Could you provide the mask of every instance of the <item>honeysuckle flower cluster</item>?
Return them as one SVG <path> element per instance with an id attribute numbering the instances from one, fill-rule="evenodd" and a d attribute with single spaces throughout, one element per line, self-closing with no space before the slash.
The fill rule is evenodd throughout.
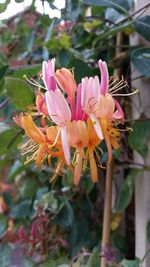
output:
<path id="1" fill-rule="evenodd" d="M 72 71 L 65 68 L 55 70 L 55 59 L 52 59 L 47 62 L 43 61 L 42 71 L 40 78 L 42 79 L 44 86 L 34 80 L 29 80 L 29 82 L 39 87 L 37 92 L 35 108 L 30 107 L 27 113 L 22 114 L 14 119 L 19 126 L 23 128 L 28 139 L 26 143 L 21 145 L 22 153 L 27 155 L 26 163 L 34 159 L 39 169 L 43 163 L 50 165 L 52 157 L 57 159 L 56 166 L 51 180 L 55 179 L 56 176 L 62 172 L 65 166 L 71 170 L 74 174 L 74 184 L 78 185 L 82 173 L 82 169 L 89 165 L 91 174 L 92 181 L 97 183 L 98 177 L 97 162 L 101 167 L 101 161 L 100 159 L 102 151 L 101 146 L 102 141 L 105 141 L 108 152 L 108 163 L 112 158 L 112 148 L 116 150 L 119 146 L 120 136 L 120 132 L 117 125 L 124 122 L 124 113 L 119 103 L 114 97 L 119 95 L 118 91 L 126 86 L 126 82 L 122 79 L 120 81 L 116 78 L 109 78 L 108 69 L 106 63 L 100 59 L 98 62 L 101 75 L 101 82 L 97 76 L 91 77 L 84 77 L 81 81 L 81 83 L 77 85 Z M 40 126 L 37 126 L 38 117 L 40 120 Z"/>

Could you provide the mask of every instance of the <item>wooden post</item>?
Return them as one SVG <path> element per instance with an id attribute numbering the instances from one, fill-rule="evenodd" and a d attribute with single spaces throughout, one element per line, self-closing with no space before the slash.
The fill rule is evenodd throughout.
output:
<path id="1" fill-rule="evenodd" d="M 135 178 L 135 209 L 136 217 L 135 215 L 136 239 L 136 256 L 142 259 L 146 252 L 150 247 L 147 241 L 146 230 L 147 223 L 150 218 L 150 172 L 143 172 Z M 148 78 L 142 78 L 132 82 L 132 86 L 140 89 L 140 97 L 141 101 L 139 104 L 139 100 L 138 96 L 133 97 L 133 101 L 136 105 L 136 109 L 134 104 L 133 106 L 133 114 L 134 118 L 139 118 L 139 114 L 143 112 L 150 118 L 150 87 L 149 89 L 150 79 Z M 131 45 L 138 45 L 149 46 L 149 43 L 137 34 L 134 34 L 131 38 Z M 150 149 L 144 162 L 137 152 L 133 155 L 136 162 L 142 163 L 150 165 Z M 145 5 L 149 3 L 149 0 L 136 0 L 135 3 L 135 10 L 137 10 Z M 150 254 L 148 254 L 141 267 L 150 267 Z M 141 75 L 132 65 L 132 79 Z M 142 15 L 150 15 L 148 10 Z M 150 147 L 150 141 L 148 145 Z"/>

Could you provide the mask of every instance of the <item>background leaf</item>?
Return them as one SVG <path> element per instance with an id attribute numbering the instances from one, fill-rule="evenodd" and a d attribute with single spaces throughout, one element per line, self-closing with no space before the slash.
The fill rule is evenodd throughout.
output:
<path id="1" fill-rule="evenodd" d="M 113 1 L 109 0 L 81 0 L 86 4 L 92 6 L 96 6 L 109 7 L 113 8 L 117 10 L 121 13 L 127 14 L 127 11 L 125 10 L 129 10 L 130 7 L 128 2 L 127 0 L 123 1 L 125 0 L 117 0 Z"/>
<path id="2" fill-rule="evenodd" d="M 71 68 L 75 69 L 74 70 L 75 78 L 78 84 L 79 83 L 80 83 L 82 78 L 86 77 L 85 76 L 89 77 L 92 76 L 92 71 L 88 65 L 83 61 L 79 59 L 72 59 L 68 62 L 68 66 L 66 67 Z"/>
<path id="3" fill-rule="evenodd" d="M 132 61 L 136 69 L 142 74 L 148 77 L 150 77 L 150 48 L 140 48 L 136 50 L 132 53 L 131 58 Z"/>
<path id="4" fill-rule="evenodd" d="M 21 79 L 9 77 L 5 78 L 5 87 L 7 90 L 11 102 L 17 110 L 18 109 L 25 110 L 27 107 L 28 106 L 33 103 L 34 99 L 34 95 L 32 90 L 30 86 L 24 81 Z"/>
<path id="5" fill-rule="evenodd" d="M 145 16 L 143 17 L 137 18 L 134 22 L 133 24 L 135 28 L 136 32 L 137 32 L 143 37 L 147 40 L 150 41 L 150 16 Z"/>
<path id="6" fill-rule="evenodd" d="M 134 150 L 136 150 L 142 157 L 146 157 L 148 149 L 147 143 L 149 135 L 150 135 L 150 121 L 140 119 L 142 120 L 136 121 L 133 125 L 133 132 L 130 134 L 128 139 L 130 147 Z"/>
<path id="7" fill-rule="evenodd" d="M 133 195 L 134 185 L 134 179 L 139 171 L 140 170 L 134 170 L 130 171 L 130 172 L 127 177 L 123 182 L 121 188 L 118 204 L 117 209 L 118 212 L 123 212 L 126 207 L 128 206 L 131 201 L 132 195 Z"/>

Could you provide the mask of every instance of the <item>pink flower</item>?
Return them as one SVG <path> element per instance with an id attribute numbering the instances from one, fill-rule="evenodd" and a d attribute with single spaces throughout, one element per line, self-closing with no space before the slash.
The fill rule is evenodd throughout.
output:
<path id="1" fill-rule="evenodd" d="M 100 87 L 99 80 L 97 76 L 96 75 L 93 79 L 93 77 L 87 78 L 89 77 L 84 77 L 86 78 L 82 79 L 81 100 L 81 104 L 84 111 L 90 118 L 93 123 L 95 130 L 100 140 L 104 139 L 103 138 L 101 127 L 94 113 L 97 108 L 98 102 L 99 102 L 100 92 Z"/>
<path id="2" fill-rule="evenodd" d="M 68 104 L 63 95 L 59 89 L 54 90 L 56 91 L 51 90 L 46 92 L 45 96 L 46 98 L 46 103 L 49 115 L 54 122 L 59 126 L 61 126 L 61 137 L 64 154 L 67 164 L 70 164 L 70 152 L 68 140 L 67 130 L 66 126 L 69 121 L 71 121 L 71 112 Z"/>
<path id="3" fill-rule="evenodd" d="M 108 95 L 109 83 L 109 75 L 107 65 L 105 61 L 102 61 L 101 58 L 98 62 L 98 65 L 100 69 L 101 75 L 100 93 L 101 95 L 106 96 L 107 93 Z M 114 114 L 113 113 L 113 118 L 118 119 L 122 119 L 123 121 L 124 117 L 124 113 L 118 101 L 113 98 L 113 99 L 115 106 L 116 110 Z"/>
<path id="4" fill-rule="evenodd" d="M 49 62 L 44 61 L 42 67 L 43 81 L 47 90 L 51 90 L 55 91 L 55 90 L 57 87 L 56 82 L 54 77 L 55 65 L 55 58 L 54 58 L 50 60 L 47 61 Z"/>
<path id="5" fill-rule="evenodd" d="M 108 91 L 109 83 L 109 78 L 108 69 L 105 61 L 102 61 L 101 58 L 98 62 L 98 65 L 100 69 L 101 74 L 101 78 L 100 91 L 101 95 L 105 95 Z"/>

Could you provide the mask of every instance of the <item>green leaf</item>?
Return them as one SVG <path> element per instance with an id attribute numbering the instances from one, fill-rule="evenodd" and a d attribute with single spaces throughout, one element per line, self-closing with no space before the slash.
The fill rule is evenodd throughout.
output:
<path id="1" fill-rule="evenodd" d="M 86 267 L 95 267 L 99 266 L 100 262 L 100 256 L 98 252 L 99 251 L 94 251 L 90 257 L 89 258 L 87 262 Z"/>
<path id="2" fill-rule="evenodd" d="M 147 40 L 150 41 L 150 16 L 145 16 L 143 17 L 137 18 L 134 22 L 133 24 L 135 28 L 136 32 L 137 32 L 143 37 Z"/>
<path id="3" fill-rule="evenodd" d="M 7 6 L 10 2 L 10 0 L 5 0 L 5 2 L 4 3 L 0 3 L 0 13 L 3 13 L 7 8 Z"/>
<path id="4" fill-rule="evenodd" d="M 20 189 L 20 193 L 23 198 L 30 198 L 34 197 L 39 186 L 38 187 L 38 183 L 36 179 L 37 178 L 26 178 L 24 182 L 23 180 L 23 183 Z"/>
<path id="5" fill-rule="evenodd" d="M 93 72 L 92 74 L 92 71 L 88 65 L 83 61 L 79 59 L 73 59 L 68 62 L 68 66 L 66 67 L 70 68 L 74 68 L 75 80 L 76 78 L 77 83 L 80 83 L 82 78 L 86 77 L 85 76 L 89 77 L 92 76 Z"/>
<path id="6" fill-rule="evenodd" d="M 128 206 L 131 201 L 133 193 L 134 187 L 134 179 L 137 174 L 140 170 L 135 169 L 131 171 L 130 172 L 127 177 L 123 182 L 121 188 L 117 210 L 119 212 L 123 212 L 126 207 Z"/>
<path id="7" fill-rule="evenodd" d="M 73 224 L 74 220 L 74 215 L 73 210 L 69 202 L 66 199 L 65 203 L 59 213 L 56 219 L 56 221 L 60 226 L 65 227 L 63 228 L 69 227 Z"/>
<path id="8" fill-rule="evenodd" d="M 7 228 L 7 217 L 5 215 L 1 214 L 0 215 L 0 238 L 4 235 L 5 231 Z"/>
<path id="9" fill-rule="evenodd" d="M 126 254 L 128 252 L 127 248 L 127 244 L 125 238 L 126 237 L 124 237 L 118 233 L 114 233 L 112 237 L 112 245 L 118 249 L 119 249 L 120 252 L 124 254 Z"/>
<path id="10" fill-rule="evenodd" d="M 133 26 L 132 22 L 127 22 L 122 25 L 114 26 L 106 31 L 104 33 L 97 37 L 93 43 L 94 47 L 98 47 L 96 46 L 98 45 L 100 41 L 104 41 L 106 39 L 110 37 L 113 37 L 117 33 L 121 31 L 125 32 L 127 31 L 132 32 L 132 28 Z"/>
<path id="11" fill-rule="evenodd" d="M 121 261 L 121 267 L 140 267 L 140 260 L 139 259 L 133 260 L 127 260 L 125 259 Z"/>
<path id="12" fill-rule="evenodd" d="M 24 0 L 15 0 L 16 3 L 20 3 L 24 2 Z"/>
<path id="13" fill-rule="evenodd" d="M 34 99 L 34 95 L 32 90 L 30 86 L 24 81 L 21 79 L 9 77 L 8 77 L 6 78 L 5 79 L 5 85 L 4 85 L 7 90 L 8 94 L 10 98 L 10 100 L 16 109 L 26 110 L 24 109 L 28 108 L 26 107 L 33 103 Z"/>
<path id="14" fill-rule="evenodd" d="M 33 261 L 29 258 L 25 257 L 27 258 L 23 258 L 23 267 L 35 267 L 38 265 L 35 265 Z"/>
<path id="15" fill-rule="evenodd" d="M 9 171 L 8 178 L 7 178 L 9 182 L 12 182 L 17 175 L 19 174 L 26 168 L 24 164 L 22 164 L 18 159 L 17 162 L 16 160 L 12 166 Z"/>
<path id="16" fill-rule="evenodd" d="M 49 259 L 49 260 L 45 262 L 38 266 L 41 267 L 58 267 L 56 265 L 56 261 L 52 259 Z"/>
<path id="17" fill-rule="evenodd" d="M 9 245 L 7 244 L 2 243 L 1 245 L 0 243 L 0 266 L 2 267 L 6 267 L 11 266 L 11 261 L 10 263 L 11 257 L 11 250 Z"/>
<path id="18" fill-rule="evenodd" d="M 142 74 L 148 77 L 150 77 L 150 48 L 138 48 L 140 49 L 136 49 L 131 55 L 131 59 L 136 69 Z"/>
<path id="19" fill-rule="evenodd" d="M 9 66 L 10 65 L 5 65 L 1 67 L 0 68 L 0 80 L 3 79 Z"/>
<path id="20" fill-rule="evenodd" d="M 147 239 L 150 244 L 150 219 L 147 224 Z"/>
<path id="21" fill-rule="evenodd" d="M 126 0 L 113 0 L 115 1 L 107 0 L 83 0 L 81 1 L 88 5 L 93 6 L 97 6 L 108 7 L 118 10 L 120 13 L 127 14 L 127 9 L 128 11 L 130 7 L 128 1 Z"/>
<path id="22" fill-rule="evenodd" d="M 0 123 L 0 149 L 1 147 L 0 151 L 0 155 L 2 155 L 9 152 L 7 151 L 11 148 L 17 147 L 16 146 L 21 139 L 21 136 L 18 136 L 15 140 L 11 146 L 11 147 L 8 148 L 8 146 L 12 141 L 15 135 L 16 135 L 16 131 L 10 128 L 9 125 L 2 123 Z"/>
<path id="23" fill-rule="evenodd" d="M 130 134 L 128 139 L 130 147 L 134 150 L 135 150 L 144 158 L 146 157 L 148 150 L 147 144 L 149 135 L 150 135 L 150 122 L 147 120 L 138 120 L 140 121 L 135 121 L 135 122 L 132 128 L 133 128 L 133 132 Z"/>
<path id="24" fill-rule="evenodd" d="M 25 200 L 15 206 L 11 209 L 10 216 L 15 219 L 22 219 L 28 217 L 30 214 L 31 209 L 31 205 L 32 201 L 29 199 L 27 200 Z"/>
<path id="25" fill-rule="evenodd" d="M 29 78 L 31 78 L 35 76 L 37 76 L 38 72 L 42 71 L 41 70 L 41 65 L 34 65 L 30 66 L 24 67 L 19 67 L 15 70 L 13 70 L 11 77 L 22 78 L 23 78 L 24 74 L 25 75 Z"/>

